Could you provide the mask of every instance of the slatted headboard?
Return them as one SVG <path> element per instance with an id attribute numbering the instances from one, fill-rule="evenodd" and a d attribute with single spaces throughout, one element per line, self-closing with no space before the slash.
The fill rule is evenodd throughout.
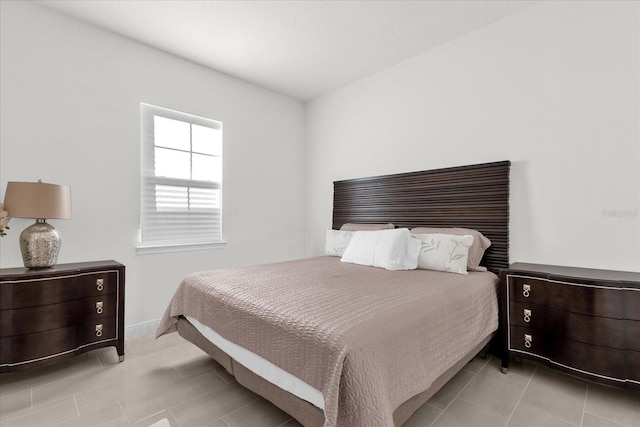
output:
<path id="1" fill-rule="evenodd" d="M 491 240 L 492 246 L 486 251 L 482 263 L 491 271 L 499 275 L 500 269 L 509 266 L 509 182 L 510 161 L 497 162 L 399 174 L 338 181 L 334 182 L 333 228 L 338 229 L 345 223 L 393 223 L 398 227 L 463 227 L 478 230 Z"/>

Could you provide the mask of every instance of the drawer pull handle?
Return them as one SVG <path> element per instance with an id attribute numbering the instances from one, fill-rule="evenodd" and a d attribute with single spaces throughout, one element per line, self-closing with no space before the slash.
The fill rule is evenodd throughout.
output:
<path id="1" fill-rule="evenodd" d="M 532 315 L 532 311 L 529 309 L 524 309 L 523 316 L 524 322 L 529 323 L 531 320 Z"/>
<path id="2" fill-rule="evenodd" d="M 524 297 L 527 298 L 530 296 L 531 290 L 531 286 L 527 284 L 523 284 L 523 292 L 522 292 Z"/>
<path id="3" fill-rule="evenodd" d="M 531 348 L 532 344 L 532 335 L 528 334 L 524 334 L 524 346 L 527 348 Z"/>
<path id="4" fill-rule="evenodd" d="M 103 334 L 103 325 L 101 324 L 97 324 L 95 327 L 95 333 L 97 337 L 101 337 Z"/>
<path id="5" fill-rule="evenodd" d="M 96 282 L 96 288 L 98 291 L 102 291 L 104 288 L 104 279 L 97 279 Z"/>
<path id="6" fill-rule="evenodd" d="M 96 303 L 96 313 L 98 314 L 102 314 L 104 310 L 103 306 L 103 302 L 101 301 L 97 302 Z"/>

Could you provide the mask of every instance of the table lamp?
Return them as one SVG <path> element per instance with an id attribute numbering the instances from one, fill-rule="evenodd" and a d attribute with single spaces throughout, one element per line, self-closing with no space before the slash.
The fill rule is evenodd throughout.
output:
<path id="1" fill-rule="evenodd" d="M 46 223 L 46 219 L 71 219 L 71 194 L 69 186 L 42 183 L 40 179 L 37 183 L 31 182 L 8 182 L 5 194 L 4 207 L 10 217 L 15 218 L 32 218 L 36 220 L 34 224 L 26 228 L 20 235 L 20 244 L 24 266 L 33 269 L 51 267 L 56 264 L 61 244 L 61 235 L 51 224 Z"/>

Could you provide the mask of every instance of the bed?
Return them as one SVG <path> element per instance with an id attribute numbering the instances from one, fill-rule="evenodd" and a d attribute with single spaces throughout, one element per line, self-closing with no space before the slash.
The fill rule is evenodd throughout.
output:
<path id="1" fill-rule="evenodd" d="M 508 265 L 509 161 L 334 182 L 333 230 L 338 230 L 345 224 L 394 224 L 396 229 L 464 227 L 478 231 L 492 241 L 482 257 L 482 264 L 488 271 L 474 271 L 464 274 L 419 269 L 395 271 L 341 261 L 339 257 L 324 256 L 265 265 L 192 273 L 181 283 L 166 311 L 158 330 L 158 335 L 175 331 L 207 352 L 244 386 L 269 400 L 306 426 L 382 426 L 401 425 L 490 341 L 498 329 L 497 272 Z"/>

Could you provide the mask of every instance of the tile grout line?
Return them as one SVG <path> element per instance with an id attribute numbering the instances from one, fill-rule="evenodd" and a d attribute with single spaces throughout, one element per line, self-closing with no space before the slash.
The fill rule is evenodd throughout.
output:
<path id="1" fill-rule="evenodd" d="M 73 396 L 74 402 L 76 409 L 77 416 L 80 417 L 80 415 L 78 403 L 76 398 L 76 394 L 74 392 Z"/>
<path id="2" fill-rule="evenodd" d="M 227 423 L 226 419 L 225 421 L 226 413 L 225 415 L 219 418 L 219 420 L 221 420 L 225 425 L 230 427 L 229 423 Z"/>
<path id="3" fill-rule="evenodd" d="M 132 423 L 123 406 L 121 400 L 118 400 L 118 405 L 120 408 L 128 424 L 128 425 L 132 425 Z"/>
<path id="4" fill-rule="evenodd" d="M 475 373 L 473 375 L 465 385 L 456 395 L 445 407 L 432 422 L 429 426 L 433 426 L 436 422 L 453 403 L 464 391 L 477 375 L 486 367 L 493 356 L 487 358 L 485 362 L 481 368 Z M 464 368 L 459 371 L 460 373 Z"/>
<path id="5" fill-rule="evenodd" d="M 137 424 L 149 419 L 153 418 L 159 415 L 161 416 L 164 412 L 169 412 L 169 410 L 167 409 L 160 409 L 160 410 L 152 414 L 145 416 L 144 417 L 137 420 L 136 420 L 134 424 Z"/>
<path id="6" fill-rule="evenodd" d="M 584 417 L 586 409 L 586 405 L 589 391 L 589 384 L 587 381 L 586 385 L 585 396 L 583 404 L 583 409 L 580 423 L 580 427 L 582 427 L 584 423 Z"/>
<path id="7" fill-rule="evenodd" d="M 95 356 L 95 358 L 100 366 L 102 370 L 103 369 L 105 368 L 105 366 L 102 362 L 100 358 L 101 357 Z"/>
<path id="8" fill-rule="evenodd" d="M 221 419 L 241 410 L 242 409 L 262 399 L 266 401 L 267 400 L 263 398 L 256 394 L 256 396 L 253 400 L 249 401 L 241 406 L 236 408 L 220 417 L 220 419 Z M 241 387 L 242 385 L 238 383 Z M 251 392 L 254 394 L 256 393 Z"/>
<path id="9" fill-rule="evenodd" d="M 538 369 L 538 368 L 539 367 L 535 366 L 534 370 L 529 379 L 526 385 L 521 393 L 519 398 L 510 415 L 507 420 L 506 426 L 507 425 L 508 425 L 512 418 L 519 405 L 521 404 L 522 399 L 532 380 L 534 376 Z"/>
<path id="10" fill-rule="evenodd" d="M 231 384 L 231 382 L 229 382 L 224 378 L 212 367 L 211 367 L 207 369 L 211 371 L 226 384 Z M 226 373 L 226 370 L 225 371 Z"/>
<path id="11" fill-rule="evenodd" d="M 135 359 L 130 359 L 130 360 L 138 371 L 141 373 L 144 373 L 138 364 Z"/>
<path id="12" fill-rule="evenodd" d="M 291 420 L 292 422 L 292 420 L 297 422 L 297 420 L 296 420 L 292 417 L 288 419 L 277 427 L 282 427 L 289 423 Z"/>
<path id="13" fill-rule="evenodd" d="M 175 422 L 176 422 L 177 426 L 178 427 L 182 427 L 181 423 L 178 420 L 173 412 L 171 412 L 171 409 L 167 408 L 166 410 L 170 415 Z"/>

